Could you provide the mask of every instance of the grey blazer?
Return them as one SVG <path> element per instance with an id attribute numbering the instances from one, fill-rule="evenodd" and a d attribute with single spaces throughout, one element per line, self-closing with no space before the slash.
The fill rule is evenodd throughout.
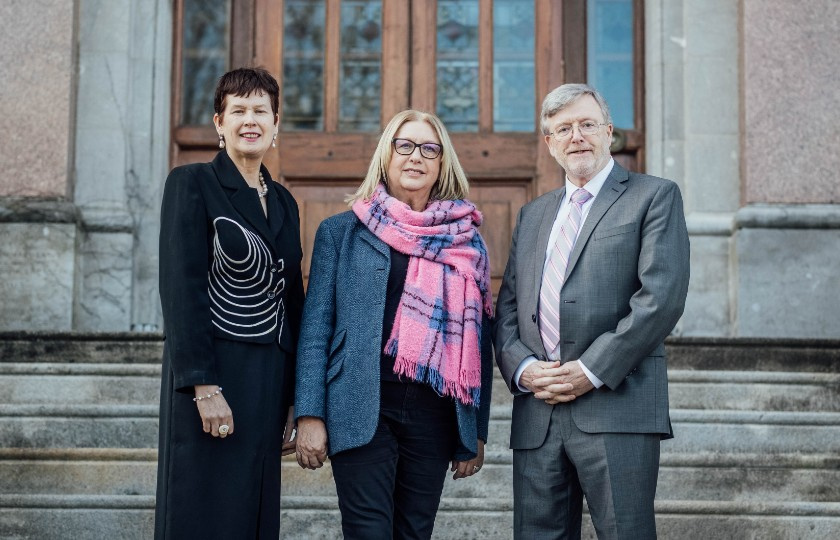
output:
<path id="1" fill-rule="evenodd" d="M 689 279 L 689 243 L 679 188 L 673 182 L 651 176 L 629 172 L 616 163 L 590 210 L 572 252 L 560 296 L 561 356 L 564 360 L 580 359 L 605 385 L 568 403 L 574 420 L 581 431 L 654 433 L 671 436 L 664 341 L 683 312 Z M 552 406 L 521 392 L 511 379 L 522 360 L 531 355 L 544 360 L 547 355 L 540 337 L 537 322 L 537 306 L 547 243 L 565 189 L 559 189 L 538 198 L 521 209 L 513 236 L 510 255 L 498 297 L 494 336 L 497 364 L 514 396 L 511 449 L 538 448 L 545 440 Z"/>
<path id="2" fill-rule="evenodd" d="M 330 455 L 366 444 L 372 439 L 379 419 L 380 391 L 380 362 L 383 320 L 388 276 L 390 269 L 390 248 L 367 229 L 351 210 L 326 219 L 319 225 L 314 244 L 309 281 L 298 346 L 295 411 L 296 417 L 311 416 L 324 419 L 328 434 L 328 451 Z M 487 441 L 493 369 L 491 333 L 491 320 L 485 319 L 481 334 L 482 380 L 480 408 L 470 407 L 454 401 L 461 443 L 453 457 L 458 460 L 472 459 L 477 453 L 477 438 Z"/>

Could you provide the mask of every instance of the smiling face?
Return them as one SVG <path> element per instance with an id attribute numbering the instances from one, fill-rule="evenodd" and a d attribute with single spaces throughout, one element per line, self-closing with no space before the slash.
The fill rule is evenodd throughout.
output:
<path id="1" fill-rule="evenodd" d="M 269 94 L 256 92 L 244 97 L 232 95 L 227 95 L 225 101 L 225 108 L 222 114 L 214 114 L 214 121 L 218 133 L 224 137 L 227 150 L 232 159 L 243 158 L 252 158 L 261 159 L 271 144 L 276 133 L 279 120 L 278 115 L 273 114 Z"/>
<path id="2" fill-rule="evenodd" d="M 388 175 L 388 189 L 391 195 L 410 205 L 417 210 L 416 205 L 420 204 L 424 207 L 439 176 L 441 161 L 441 156 L 431 159 L 422 156 L 419 145 L 408 155 L 401 155 L 392 149 L 391 156 L 387 171 Z M 424 121 L 410 121 L 403 124 L 397 132 L 394 138 L 406 139 L 418 144 L 429 143 L 442 144 L 431 124 Z"/>
<path id="3" fill-rule="evenodd" d="M 608 162 L 610 158 L 609 149 L 612 137 L 613 125 L 600 126 L 594 135 L 583 135 L 576 126 L 571 135 L 558 142 L 551 134 L 545 136 L 545 140 L 551 154 L 565 171 L 569 180 L 577 186 L 582 187 L 598 173 Z M 603 114 L 595 99 L 589 95 L 584 95 L 571 103 L 551 117 L 547 119 L 547 127 L 553 133 L 560 125 L 574 125 L 590 120 L 600 124 L 605 122 Z"/>

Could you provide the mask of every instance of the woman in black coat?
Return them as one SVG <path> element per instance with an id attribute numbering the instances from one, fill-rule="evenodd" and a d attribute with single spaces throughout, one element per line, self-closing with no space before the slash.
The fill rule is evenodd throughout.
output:
<path id="1" fill-rule="evenodd" d="M 161 396 L 159 457 L 155 539 L 203 538 L 279 538 L 280 455 L 295 452 L 292 441 L 295 351 L 303 300 L 298 208 L 289 191 L 273 181 L 261 160 L 277 135 L 279 88 L 273 76 L 261 69 L 237 69 L 222 76 L 215 93 L 214 120 L 222 149 L 212 162 L 174 168 L 166 182 L 161 213 L 160 252 L 160 287 L 165 333 Z"/>

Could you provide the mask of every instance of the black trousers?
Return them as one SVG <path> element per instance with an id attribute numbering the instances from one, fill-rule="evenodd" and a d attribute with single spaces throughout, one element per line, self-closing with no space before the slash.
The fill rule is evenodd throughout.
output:
<path id="1" fill-rule="evenodd" d="M 380 420 L 373 438 L 368 444 L 333 455 L 330 459 L 336 485 L 342 519 L 344 539 L 427 539 L 431 537 L 445 479 L 458 439 L 458 430 L 453 399 L 440 397 L 426 384 L 383 381 L 381 385 Z"/>

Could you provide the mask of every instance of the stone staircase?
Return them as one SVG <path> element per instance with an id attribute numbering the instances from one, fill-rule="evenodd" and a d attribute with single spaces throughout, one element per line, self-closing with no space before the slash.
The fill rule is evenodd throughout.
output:
<path id="1" fill-rule="evenodd" d="M 746 538 L 840 538 L 840 341 L 802 341 L 682 339 L 668 341 L 672 416 L 676 438 L 663 443 L 656 506 L 660 539 Z M 160 336 L 137 334 L 48 334 L 20 333 L 0 335 L 0 539 L 143 539 L 152 537 L 156 461 Z M 506 448 L 510 417 L 510 396 L 497 376 L 486 465 L 477 478 L 447 482 L 436 526 L 435 539 L 504 539 L 512 537 L 511 454 Z M 319 539 L 340 538 L 339 516 L 329 466 L 315 472 L 302 470 L 288 457 L 283 462 L 282 538 Z M 584 516 L 584 538 L 595 538 L 592 526 Z"/>

